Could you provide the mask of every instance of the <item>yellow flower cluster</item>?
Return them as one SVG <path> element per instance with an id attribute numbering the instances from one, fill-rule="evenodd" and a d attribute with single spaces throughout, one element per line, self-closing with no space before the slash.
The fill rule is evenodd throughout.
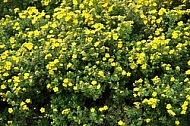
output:
<path id="1" fill-rule="evenodd" d="M 149 99 L 145 99 L 141 102 L 144 104 L 147 104 L 151 106 L 152 108 L 156 108 L 157 103 L 158 105 L 159 100 L 155 98 L 151 98 Z"/>
<path id="2" fill-rule="evenodd" d="M 99 110 L 100 112 L 108 110 L 108 106 L 106 105 L 104 106 L 99 108 Z"/>
<path id="3" fill-rule="evenodd" d="M 49 102 L 54 105 L 53 111 L 59 114 L 57 108 L 61 108 L 62 113 L 65 117 L 69 114 L 73 114 L 74 109 L 82 105 L 81 101 L 88 98 L 95 100 L 101 98 L 104 91 L 108 88 L 112 92 L 108 100 L 108 104 L 97 109 L 101 112 L 108 110 L 108 105 L 111 111 L 112 100 L 110 98 L 117 99 L 128 97 L 132 97 L 134 102 L 132 108 L 140 110 L 142 106 L 151 110 L 164 109 L 166 114 L 167 113 L 176 119 L 175 124 L 179 126 L 180 122 L 174 115 L 187 113 L 190 97 L 190 82 L 189 78 L 190 74 L 190 61 L 189 56 L 190 38 L 190 33 L 189 19 L 184 20 L 185 16 L 190 14 L 190 9 L 184 9 L 186 1 L 182 0 L 182 5 L 179 5 L 174 8 L 167 7 L 173 5 L 171 0 L 159 2 L 156 0 L 129 0 L 125 1 L 121 0 L 106 0 L 102 1 L 92 0 L 62 0 L 58 6 L 51 8 L 53 0 L 42 0 L 41 3 L 47 10 L 40 10 L 36 7 L 29 7 L 25 10 L 21 10 L 16 7 L 12 11 L 16 17 L 7 15 L 0 20 L 0 42 L 0 60 L 0 98 L 13 107 L 8 108 L 8 113 L 13 114 L 16 109 L 16 105 L 19 105 L 23 113 L 30 113 L 30 104 L 33 104 L 33 100 L 27 95 L 34 92 L 38 95 L 42 95 L 45 89 L 53 94 L 50 99 L 56 102 Z M 154 119 L 147 116 L 145 117 L 138 116 L 147 123 L 153 123 Z M 48 113 L 48 107 L 45 106 L 40 109 L 41 114 Z M 91 115 L 96 114 L 95 107 L 88 110 Z M 72 99 L 77 100 L 81 100 L 79 103 L 71 104 Z M 119 125 L 125 125 L 124 121 L 120 120 L 116 122 Z M 175 109 L 181 104 L 181 109 L 180 113 Z M 187 98 L 182 104 L 179 98 Z M 8 0 L 3 0 L 3 4 L 7 4 Z M 62 97 L 68 97 L 61 100 Z M 128 104 L 123 102 L 124 106 Z M 54 119 L 57 115 L 52 117 Z"/>

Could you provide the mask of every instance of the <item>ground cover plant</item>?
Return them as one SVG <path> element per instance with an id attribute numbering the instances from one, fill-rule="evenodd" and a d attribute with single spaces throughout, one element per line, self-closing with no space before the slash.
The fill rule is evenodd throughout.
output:
<path id="1" fill-rule="evenodd" d="M 189 107 L 190 97 L 190 23 L 190 2 L 186 0 L 77 0 L 20 0 L 16 1 L 10 0 L 2 0 L 0 3 L 0 9 L 2 13 L 0 15 L 0 107 L 0 125 L 21 126 L 29 125 L 40 126 L 48 125 L 57 126 L 67 125 L 76 126 L 80 125 L 85 126 L 113 126 L 117 125 L 126 126 L 138 126 L 145 125 L 149 126 L 164 125 L 180 125 L 184 126 L 188 125 L 190 111 Z"/>

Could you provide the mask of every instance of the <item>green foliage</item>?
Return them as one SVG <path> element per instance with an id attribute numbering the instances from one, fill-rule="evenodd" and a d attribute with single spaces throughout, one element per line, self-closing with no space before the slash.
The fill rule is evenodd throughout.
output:
<path id="1" fill-rule="evenodd" d="M 64 125 L 81 125 L 85 126 L 108 125 L 126 125 L 135 126 L 148 125 L 152 126 L 159 125 L 187 125 L 187 114 L 189 113 L 190 89 L 190 60 L 189 56 L 190 52 L 190 33 L 189 18 L 190 13 L 188 1 L 182 0 L 175 2 L 171 0 L 167 1 L 161 0 L 138 0 L 134 1 L 130 0 L 126 1 L 118 0 L 106 1 L 90 0 L 65 0 L 21 1 L 5 0 L 0 2 L 0 10 L 2 10 L 0 24 L 0 98 L 0 124 L 16 126 L 25 125 L 51 125 L 55 126 Z"/>

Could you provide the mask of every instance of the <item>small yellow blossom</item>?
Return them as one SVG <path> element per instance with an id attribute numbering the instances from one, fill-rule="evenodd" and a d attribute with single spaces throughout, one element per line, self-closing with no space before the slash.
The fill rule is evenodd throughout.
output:
<path id="1" fill-rule="evenodd" d="M 9 121 L 6 123 L 11 124 L 12 124 L 13 121 Z"/>
<path id="2" fill-rule="evenodd" d="M 96 109 L 92 108 L 90 110 L 93 114 L 95 110 Z"/>
<path id="3" fill-rule="evenodd" d="M 4 3 L 7 3 L 9 1 L 7 0 L 3 0 Z"/>
<path id="4" fill-rule="evenodd" d="M 28 105 L 23 105 L 22 109 L 24 110 L 28 110 L 30 109 L 26 106 Z"/>
<path id="5" fill-rule="evenodd" d="M 41 113 L 44 113 L 45 112 L 45 108 L 42 107 L 40 110 Z"/>
<path id="6" fill-rule="evenodd" d="M 56 107 L 55 109 L 54 107 L 53 112 L 57 112 L 58 111 Z"/>
<path id="7" fill-rule="evenodd" d="M 24 104 L 26 103 L 22 101 L 20 104 L 20 106 L 26 105 Z"/>
<path id="8" fill-rule="evenodd" d="M 62 114 L 67 114 L 71 111 L 70 110 L 68 107 L 66 110 L 65 108 L 62 112 Z"/>
<path id="9" fill-rule="evenodd" d="M 26 99 L 25 102 L 27 103 L 31 103 L 31 100 L 30 99 Z"/>
<path id="10" fill-rule="evenodd" d="M 12 108 L 8 108 L 8 112 L 11 113 L 13 113 L 13 109 Z"/>
<path id="11" fill-rule="evenodd" d="M 109 107 L 105 105 L 103 108 L 105 109 L 103 110 L 107 110 L 108 108 Z"/>
<path id="12" fill-rule="evenodd" d="M 28 79 L 29 75 L 29 73 L 24 73 L 24 79 Z"/>
<path id="13" fill-rule="evenodd" d="M 104 71 L 99 71 L 98 74 L 99 76 L 104 77 Z"/>
<path id="14" fill-rule="evenodd" d="M 157 92 L 153 92 L 152 95 L 154 97 L 158 96 L 157 95 Z"/>
<path id="15" fill-rule="evenodd" d="M 117 40 L 119 38 L 118 34 L 114 33 L 116 34 L 113 34 L 113 40 Z"/>
<path id="16" fill-rule="evenodd" d="M 181 21 L 176 24 L 179 26 L 183 26 L 183 21 Z"/>
<path id="17" fill-rule="evenodd" d="M 46 88 L 47 87 L 48 90 L 51 86 L 51 84 L 47 84 Z"/>
<path id="18" fill-rule="evenodd" d="M 99 83 L 97 86 L 97 89 L 100 89 L 101 85 Z"/>
<path id="19" fill-rule="evenodd" d="M 181 124 L 180 123 L 179 120 L 176 120 L 175 123 L 177 125 Z"/>
<path id="20" fill-rule="evenodd" d="M 161 8 L 158 13 L 158 15 L 163 15 L 166 11 L 166 9 L 165 8 Z"/>
<path id="21" fill-rule="evenodd" d="M 110 54 L 109 53 L 105 53 L 105 57 L 108 58 L 110 57 Z"/>
<path id="22" fill-rule="evenodd" d="M 72 65 L 72 63 L 68 63 L 67 66 L 67 68 L 70 68 Z"/>
<path id="23" fill-rule="evenodd" d="M 1 89 L 6 89 L 6 85 L 4 84 L 2 84 L 1 87 Z"/>
<path id="24" fill-rule="evenodd" d="M 144 121 L 146 121 L 146 123 L 148 123 L 152 120 L 148 118 Z"/>
<path id="25" fill-rule="evenodd" d="M 119 126 L 123 126 L 124 124 L 124 122 L 120 120 L 118 123 Z"/>
<path id="26" fill-rule="evenodd" d="M 127 74 L 125 70 L 122 70 L 122 74 L 123 76 Z"/>
<path id="27" fill-rule="evenodd" d="M 127 72 L 127 76 L 130 77 L 131 75 L 131 73 L 129 72 Z"/>
<path id="28" fill-rule="evenodd" d="M 91 84 L 93 85 L 97 84 L 97 81 L 92 81 Z"/>
<path id="29" fill-rule="evenodd" d="M 171 109 L 172 108 L 171 104 L 167 104 L 166 107 L 166 109 Z"/>
<path id="30" fill-rule="evenodd" d="M 178 31 L 174 31 L 172 34 L 172 38 L 177 39 L 179 36 Z"/>
<path id="31" fill-rule="evenodd" d="M 170 79 L 171 82 L 175 81 L 175 79 L 176 78 L 172 77 Z"/>
<path id="32" fill-rule="evenodd" d="M 174 111 L 170 109 L 166 111 L 172 116 L 175 116 L 176 115 Z"/>
<path id="33" fill-rule="evenodd" d="M 190 69 L 185 72 L 186 75 L 190 75 Z"/>
<path id="34" fill-rule="evenodd" d="M 78 88 L 79 87 L 75 86 L 74 85 L 73 90 L 77 90 Z"/>
<path id="35" fill-rule="evenodd" d="M 187 63 L 190 67 L 190 59 Z"/>
<path id="36" fill-rule="evenodd" d="M 53 88 L 54 92 L 58 92 L 58 87 L 55 87 Z"/>

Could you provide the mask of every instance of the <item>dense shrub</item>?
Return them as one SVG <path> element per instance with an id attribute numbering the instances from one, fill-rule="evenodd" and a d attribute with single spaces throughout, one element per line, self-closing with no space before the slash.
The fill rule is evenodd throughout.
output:
<path id="1" fill-rule="evenodd" d="M 189 112 L 190 91 L 190 55 L 190 32 L 190 10 L 188 1 L 184 0 L 173 1 L 155 0 L 138 0 L 134 1 L 130 0 L 126 1 L 120 0 L 104 0 L 100 1 L 96 0 L 63 0 L 25 1 L 23 7 L 19 2 L 4 0 L 0 6 L 3 11 L 0 22 L 0 86 L 0 94 L 1 98 L 0 103 L 0 124 L 16 126 L 25 125 L 52 125 L 56 126 L 65 125 L 81 125 L 85 126 L 102 125 L 126 125 L 135 126 L 148 125 L 152 126 L 159 125 L 188 125 L 187 116 Z"/>

